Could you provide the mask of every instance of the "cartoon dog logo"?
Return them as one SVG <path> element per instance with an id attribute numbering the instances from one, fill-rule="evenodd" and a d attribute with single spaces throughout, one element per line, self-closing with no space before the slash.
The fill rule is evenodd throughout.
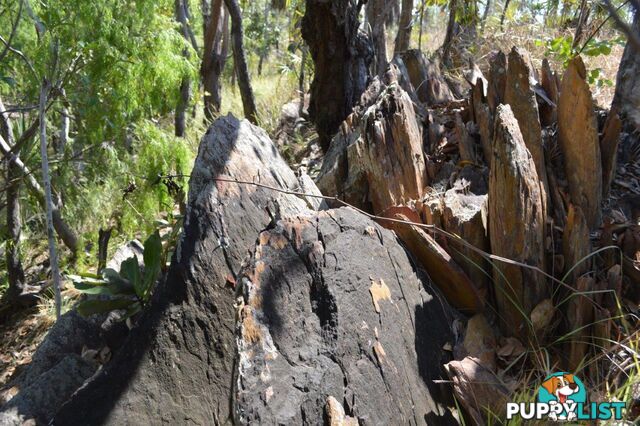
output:
<path id="1" fill-rule="evenodd" d="M 571 396 L 577 394 L 580 390 L 580 385 L 576 382 L 574 374 L 564 374 L 552 376 L 542 383 L 542 387 L 551 395 L 556 398 L 548 401 L 550 405 L 560 404 L 561 406 L 567 403 L 567 399 L 572 400 Z M 575 420 L 576 416 L 575 412 L 566 413 L 562 409 L 562 414 L 557 415 L 553 407 L 550 413 L 550 418 L 553 420 Z"/>

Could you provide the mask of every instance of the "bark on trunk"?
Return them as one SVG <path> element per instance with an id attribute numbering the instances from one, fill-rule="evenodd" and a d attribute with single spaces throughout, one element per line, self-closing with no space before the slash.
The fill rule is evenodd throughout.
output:
<path id="1" fill-rule="evenodd" d="M 182 80 L 180 88 L 180 95 L 178 103 L 176 107 L 175 116 L 175 135 L 179 137 L 184 137 L 186 126 L 186 113 L 191 97 L 191 79 L 185 76 Z M 185 0 L 175 0 L 175 10 L 176 20 L 180 23 L 182 35 L 192 46 L 194 50 L 198 50 L 194 35 L 189 25 L 190 14 L 188 8 L 189 3 Z M 188 59 L 190 55 L 189 50 L 185 49 L 182 54 Z"/>
<path id="2" fill-rule="evenodd" d="M 627 42 L 620 65 L 617 76 L 615 95 L 613 101 L 613 105 L 617 107 L 625 125 L 630 127 L 631 130 L 640 130 L 640 53 L 631 42 Z M 633 31 L 640 37 L 640 11 L 636 11 L 633 26 Z"/>
<path id="3" fill-rule="evenodd" d="M 7 302 L 12 303 L 23 292 L 25 281 L 24 271 L 22 266 L 19 246 L 20 246 L 21 223 L 19 193 L 20 191 L 20 169 L 12 162 L 8 162 L 7 166 L 6 215 L 7 237 L 5 248 L 5 255 L 7 267 L 7 275 L 9 286 L 4 298 Z M 0 135 L 12 146 L 16 145 L 11 122 L 8 113 L 1 112 L 0 115 Z M 4 104 L 0 98 L 0 111 L 5 111 Z"/>
<path id="4" fill-rule="evenodd" d="M 449 18 L 446 30 L 445 39 L 443 43 L 443 63 L 448 66 L 451 65 L 451 52 L 454 36 L 455 35 L 456 19 L 455 17 L 458 6 L 458 0 L 451 0 L 449 10 Z"/>
<path id="5" fill-rule="evenodd" d="M 331 2 L 319 0 L 307 0 L 305 15 L 302 22 L 302 35 L 308 46 L 315 65 L 315 73 L 311 88 L 311 95 L 309 112 L 311 120 L 315 123 L 322 149 L 326 152 L 342 121 L 348 116 L 366 88 L 369 77 L 369 65 L 372 58 L 372 51 L 370 42 L 366 36 L 358 32 L 359 24 L 358 20 L 359 6 L 355 0 L 339 0 Z"/>
<path id="6" fill-rule="evenodd" d="M 211 121 L 220 110 L 221 104 L 221 90 L 220 79 L 227 59 L 229 42 L 228 28 L 229 15 L 224 8 L 222 0 L 214 0 L 210 10 L 203 2 L 204 35 L 205 33 L 204 46 L 203 61 L 201 69 L 201 74 L 205 93 L 204 98 L 204 111 L 206 120 Z"/>
<path id="7" fill-rule="evenodd" d="M 31 172 L 18 156 L 11 151 L 11 146 L 6 142 L 4 138 L 0 136 L 0 151 L 10 164 L 15 165 L 20 172 L 20 176 L 24 181 L 27 188 L 43 209 L 46 209 L 45 196 L 44 191 Z M 75 233 L 68 224 L 64 221 L 57 205 L 54 204 L 52 213 L 53 221 L 53 225 L 58 235 L 73 254 L 77 253 L 78 245 L 78 240 Z"/>
<path id="8" fill-rule="evenodd" d="M 492 0 L 487 0 L 486 3 L 485 7 L 481 20 L 481 31 L 484 32 L 485 25 L 490 13 L 493 6 L 493 4 Z"/>
<path id="9" fill-rule="evenodd" d="M 370 0 L 367 4 L 366 8 L 367 18 L 371 27 L 371 32 L 375 55 L 375 75 L 382 76 L 386 69 L 389 61 L 386 44 L 386 18 L 390 8 L 388 0 Z"/>
<path id="10" fill-rule="evenodd" d="M 225 4 L 230 15 L 232 27 L 231 28 L 232 44 L 235 66 L 245 116 L 252 124 L 257 124 L 258 117 L 254 94 L 252 89 L 246 57 L 243 44 L 243 36 L 242 13 L 237 0 L 225 0 Z"/>
<path id="11" fill-rule="evenodd" d="M 407 51 L 410 46 L 410 41 L 412 28 L 413 6 L 413 0 L 402 0 L 402 9 L 398 29 L 398 31 L 395 42 L 395 55 Z"/>

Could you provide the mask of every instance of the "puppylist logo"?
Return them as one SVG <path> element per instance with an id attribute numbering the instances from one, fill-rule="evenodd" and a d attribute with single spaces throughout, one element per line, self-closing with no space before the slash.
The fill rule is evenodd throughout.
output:
<path id="1" fill-rule="evenodd" d="M 526 420 L 538 420 L 547 419 L 553 421 L 609 420 L 613 419 L 618 420 L 622 419 L 623 410 L 625 406 L 624 402 L 587 403 L 587 391 L 581 380 L 573 374 L 558 372 L 552 374 L 545 379 L 539 389 L 536 403 L 507 403 L 507 419 L 510 420 L 518 416 Z"/>

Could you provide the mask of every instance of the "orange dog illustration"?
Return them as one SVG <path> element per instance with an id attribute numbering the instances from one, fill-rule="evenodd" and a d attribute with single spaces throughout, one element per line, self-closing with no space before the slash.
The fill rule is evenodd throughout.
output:
<path id="1" fill-rule="evenodd" d="M 564 404 L 567 400 L 569 396 L 579 392 L 579 385 L 575 383 L 573 374 L 563 374 L 565 375 L 552 377 L 542 383 L 542 387 L 548 391 L 551 394 L 557 398 L 557 401 L 551 401 L 549 405 Z M 572 412 L 568 414 L 568 418 L 566 415 L 556 416 L 556 411 L 552 406 L 550 417 L 554 420 L 560 419 L 563 420 L 572 420 L 576 418 L 576 414 Z M 557 410 L 560 412 L 563 410 Z"/>

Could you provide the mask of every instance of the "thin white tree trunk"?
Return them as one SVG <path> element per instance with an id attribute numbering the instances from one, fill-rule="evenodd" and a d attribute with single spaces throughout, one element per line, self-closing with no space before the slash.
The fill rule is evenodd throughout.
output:
<path id="1" fill-rule="evenodd" d="M 59 319 L 61 314 L 61 300 L 60 277 L 56 248 L 53 221 L 53 205 L 51 191 L 51 187 L 47 149 L 46 122 L 45 112 L 47 97 L 47 93 L 49 86 L 45 79 L 43 81 L 40 93 L 39 115 L 40 129 L 41 158 L 46 210 L 46 223 L 52 278 L 54 286 L 56 310 L 56 318 Z"/>

